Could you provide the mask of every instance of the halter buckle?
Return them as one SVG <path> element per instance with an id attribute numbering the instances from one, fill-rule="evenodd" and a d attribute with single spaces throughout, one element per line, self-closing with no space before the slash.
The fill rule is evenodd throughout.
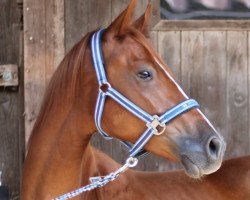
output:
<path id="1" fill-rule="evenodd" d="M 166 127 L 166 125 L 165 124 L 160 122 L 159 119 L 160 118 L 156 115 L 153 116 L 154 120 L 150 123 L 148 123 L 146 124 L 148 128 L 150 128 L 154 129 L 154 135 L 160 136 L 158 135 L 160 135 L 165 131 Z"/>

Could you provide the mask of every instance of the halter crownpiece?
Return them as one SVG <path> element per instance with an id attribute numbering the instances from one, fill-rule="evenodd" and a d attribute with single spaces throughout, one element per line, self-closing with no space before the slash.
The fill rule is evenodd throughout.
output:
<path id="1" fill-rule="evenodd" d="M 101 124 L 103 111 L 105 102 L 107 96 L 110 97 L 133 114 L 146 123 L 147 129 L 141 136 L 133 145 L 127 142 L 121 141 L 125 146 L 129 148 L 130 156 L 135 157 L 140 155 L 144 153 L 143 149 L 147 142 L 151 139 L 153 135 L 157 136 L 162 134 L 165 130 L 166 124 L 178 116 L 194 108 L 198 108 L 199 104 L 195 100 L 191 99 L 186 100 L 170 109 L 166 111 L 163 115 L 159 116 L 155 115 L 153 116 L 149 114 L 112 87 L 110 83 L 107 80 L 105 70 L 104 63 L 101 46 L 101 40 L 102 34 L 106 30 L 102 29 L 93 34 L 91 41 L 91 45 L 92 57 L 96 73 L 99 86 L 99 91 L 97 100 L 96 104 L 95 115 L 95 123 L 98 130 L 101 135 L 106 139 L 112 139 L 102 128 Z"/>

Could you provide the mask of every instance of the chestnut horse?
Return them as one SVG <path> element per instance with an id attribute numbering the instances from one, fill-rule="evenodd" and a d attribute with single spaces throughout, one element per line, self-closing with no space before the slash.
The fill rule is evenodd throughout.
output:
<path id="1" fill-rule="evenodd" d="M 216 172 L 199 180 L 188 177 L 184 171 L 160 172 L 140 172 L 129 170 L 115 182 L 111 183 L 105 187 L 98 189 L 97 192 L 99 199 L 132 199 L 155 200 L 250 200 L 250 156 L 245 156 L 224 161 L 220 169 Z M 97 159 L 97 165 L 99 165 L 102 174 L 106 174 L 118 168 L 119 164 L 103 153 L 95 149 L 94 152 Z"/>
<path id="2" fill-rule="evenodd" d="M 103 169 L 100 165 L 99 160 L 90 144 L 90 139 L 97 129 L 95 117 L 95 108 L 98 95 L 108 92 L 113 87 L 147 114 L 152 121 L 146 125 L 139 118 L 112 99 L 107 97 L 104 108 L 102 125 L 106 133 L 115 138 L 134 144 L 148 125 L 148 130 L 154 130 L 155 135 L 150 135 L 150 140 L 145 143 L 144 149 L 157 155 L 182 163 L 188 175 L 195 178 L 199 178 L 207 174 L 215 172 L 221 165 L 225 149 L 225 142 L 198 108 L 193 108 L 182 113 L 166 125 L 159 119 L 167 113 L 180 105 L 188 106 L 189 99 L 174 79 L 170 71 L 149 44 L 147 36 L 147 29 L 151 8 L 150 4 L 145 13 L 137 20 L 133 22 L 132 17 L 137 0 L 132 0 L 128 7 L 104 32 L 99 42 L 103 55 L 103 61 L 105 65 L 105 71 L 109 84 L 100 86 L 98 74 L 95 70 L 96 64 L 92 59 L 91 41 L 97 33 L 88 33 L 66 56 L 54 74 L 48 88 L 30 139 L 27 155 L 24 166 L 21 190 L 21 200 L 48 200 L 69 192 L 89 183 L 89 177 L 103 175 Z M 116 199 L 115 195 L 111 198 L 103 198 L 96 189 L 75 198 L 76 199 Z M 119 187 L 120 182 L 116 182 L 115 187 Z M 109 166 L 110 162 L 101 164 Z M 99 60 L 98 64 L 104 65 Z"/>

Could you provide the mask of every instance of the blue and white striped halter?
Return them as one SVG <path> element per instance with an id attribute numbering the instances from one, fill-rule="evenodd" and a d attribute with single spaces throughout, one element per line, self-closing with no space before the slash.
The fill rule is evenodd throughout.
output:
<path id="1" fill-rule="evenodd" d="M 121 141 L 129 150 L 130 154 L 130 157 L 137 157 L 146 152 L 143 149 L 147 142 L 151 139 L 153 135 L 161 135 L 165 130 L 166 124 L 178 116 L 194 108 L 198 108 L 199 104 L 195 100 L 191 99 L 186 100 L 170 109 L 166 111 L 163 115 L 159 116 L 156 115 L 152 116 L 128 99 L 123 95 L 113 88 L 107 80 L 105 72 L 104 64 L 101 46 L 101 39 L 104 28 L 94 33 L 91 39 L 91 45 L 92 57 L 98 81 L 99 87 L 99 91 L 95 111 L 95 123 L 98 130 L 101 135 L 106 139 L 112 139 L 102 128 L 101 124 L 103 111 L 105 102 L 107 96 L 111 98 L 117 102 L 129 111 L 140 119 L 145 122 L 147 128 L 138 140 L 133 145 L 127 142 Z"/>

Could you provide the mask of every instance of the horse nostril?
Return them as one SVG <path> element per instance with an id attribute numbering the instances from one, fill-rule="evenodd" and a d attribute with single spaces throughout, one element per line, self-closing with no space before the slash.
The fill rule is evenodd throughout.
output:
<path id="1" fill-rule="evenodd" d="M 221 141 L 217 138 L 214 137 L 210 139 L 207 146 L 207 151 L 208 155 L 211 159 L 216 160 L 219 158 L 221 151 L 222 146 Z"/>
<path id="2" fill-rule="evenodd" d="M 210 151 L 214 153 L 216 153 L 217 147 L 215 143 L 213 142 L 215 141 L 211 141 L 209 144 Z"/>

